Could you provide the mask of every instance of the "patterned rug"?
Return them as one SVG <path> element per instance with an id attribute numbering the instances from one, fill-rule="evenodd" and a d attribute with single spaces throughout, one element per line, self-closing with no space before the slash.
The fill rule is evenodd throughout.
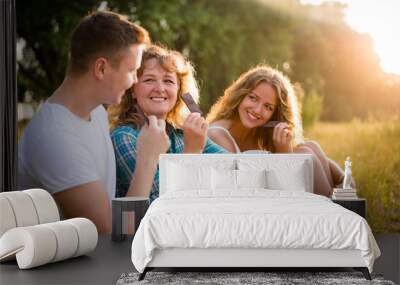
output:
<path id="1" fill-rule="evenodd" d="M 373 281 L 366 280 L 361 272 L 151 272 L 147 273 L 144 280 L 138 281 L 139 273 L 134 273 L 122 274 L 116 284 L 118 285 L 149 284 L 155 284 L 159 285 L 168 284 L 176 285 L 197 284 L 221 284 L 225 285 L 240 284 L 269 284 L 273 285 L 278 284 L 288 285 L 307 284 L 326 284 L 330 285 L 359 284 L 363 284 L 396 285 L 392 281 L 384 280 L 381 275 L 372 275 Z"/>

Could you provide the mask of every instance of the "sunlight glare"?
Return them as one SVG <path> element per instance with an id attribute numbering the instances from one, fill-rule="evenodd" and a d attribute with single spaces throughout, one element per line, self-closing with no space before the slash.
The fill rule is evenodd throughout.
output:
<path id="1" fill-rule="evenodd" d="M 375 50 L 380 59 L 381 68 L 386 72 L 400 74 L 400 18 L 398 14 L 400 11 L 400 0 L 383 0 L 379 1 L 373 0 L 340 0 L 339 2 L 345 3 L 349 6 L 346 10 L 346 22 L 357 31 L 361 33 L 368 33 L 374 41 Z M 321 0 L 301 0 L 302 3 L 318 5 L 327 1 Z"/>

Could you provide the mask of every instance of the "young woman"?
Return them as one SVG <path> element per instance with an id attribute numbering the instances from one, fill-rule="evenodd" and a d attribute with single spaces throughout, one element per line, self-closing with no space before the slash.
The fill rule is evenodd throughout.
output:
<path id="1" fill-rule="evenodd" d="M 153 45 L 146 49 L 143 54 L 141 67 L 138 71 L 138 81 L 124 97 L 120 105 L 110 109 L 110 117 L 113 129 L 111 135 L 115 151 L 117 168 L 117 197 L 130 196 L 136 196 L 149 197 L 151 202 L 159 196 L 159 189 L 158 157 L 162 153 L 227 153 L 224 149 L 207 138 L 208 123 L 197 113 L 189 114 L 181 98 L 182 93 L 190 92 L 197 102 L 198 92 L 191 65 L 180 53 Z M 148 118 L 148 124 L 144 121 Z"/>
<path id="2" fill-rule="evenodd" d="M 305 142 L 303 138 L 301 120 L 296 96 L 292 84 L 281 72 L 265 65 L 260 65 L 244 73 L 230 86 L 225 90 L 224 94 L 212 107 L 206 119 L 210 124 L 208 134 L 211 139 L 229 151 L 236 153 L 251 150 L 264 150 L 276 153 L 311 153 L 314 161 L 314 189 L 315 193 L 331 197 L 333 187 L 342 181 L 344 174 L 341 168 L 333 161 L 327 157 L 317 142 L 309 141 Z M 264 126 L 269 122 L 269 126 Z"/>

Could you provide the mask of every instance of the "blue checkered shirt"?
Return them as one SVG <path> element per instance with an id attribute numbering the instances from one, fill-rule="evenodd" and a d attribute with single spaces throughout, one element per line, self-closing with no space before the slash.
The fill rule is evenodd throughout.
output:
<path id="1" fill-rule="evenodd" d="M 116 176 L 117 180 L 116 191 L 116 197 L 124 197 L 127 192 L 135 169 L 136 161 L 136 144 L 140 129 L 139 130 L 129 125 L 123 125 L 114 129 L 111 134 L 111 138 L 113 143 L 116 159 L 116 168 L 117 172 Z M 183 131 L 179 129 L 176 129 L 169 125 L 167 134 L 168 134 L 171 144 L 167 152 L 168 153 L 183 153 L 184 147 L 184 140 Z M 225 149 L 218 145 L 208 138 L 207 139 L 203 153 L 228 153 Z M 157 169 L 153 180 L 152 187 L 149 198 L 150 203 L 159 196 L 159 168 L 157 164 Z"/>

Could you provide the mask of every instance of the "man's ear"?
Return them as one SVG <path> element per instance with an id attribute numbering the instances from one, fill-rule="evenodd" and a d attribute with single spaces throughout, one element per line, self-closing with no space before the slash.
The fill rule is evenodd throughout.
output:
<path id="1" fill-rule="evenodd" d="M 103 58 L 105 57 L 101 57 L 96 59 L 93 65 L 93 75 L 94 75 L 96 79 L 101 80 L 103 79 L 105 74 L 108 63 L 107 59 Z"/>

